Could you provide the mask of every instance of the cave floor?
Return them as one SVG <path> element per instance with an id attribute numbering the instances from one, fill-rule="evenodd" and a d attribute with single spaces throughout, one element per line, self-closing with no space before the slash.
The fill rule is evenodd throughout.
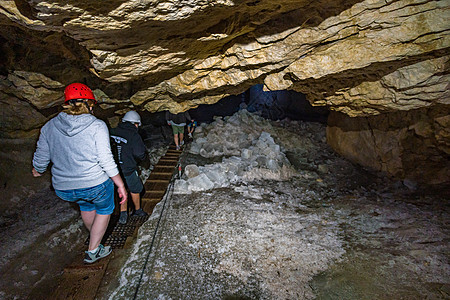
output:
<path id="1" fill-rule="evenodd" d="M 174 299 L 194 299 L 198 297 L 206 299 L 278 299 L 282 296 L 291 299 L 448 299 L 450 294 L 448 255 L 448 230 L 449 208 L 439 192 L 433 195 L 404 190 L 377 192 L 359 189 L 359 194 L 350 194 L 318 199 L 312 197 L 294 210 L 303 221 L 299 221 L 307 232 L 302 238 L 307 247 L 291 245 L 293 251 L 303 251 L 305 256 L 297 257 L 285 249 L 284 238 L 290 238 L 289 233 L 284 237 L 266 227 L 266 249 L 250 249 L 234 245 L 230 250 L 230 259 L 240 267 L 227 265 L 215 273 L 207 265 L 218 264 L 216 252 L 207 248 L 212 240 L 200 231 L 194 231 L 203 224 L 211 223 L 201 198 L 211 201 L 212 197 L 219 202 L 224 218 L 221 222 L 231 222 L 228 228 L 235 228 L 234 237 L 240 242 L 246 234 L 246 221 L 227 217 L 228 213 L 236 211 L 227 207 L 236 207 L 229 195 L 240 201 L 252 202 L 257 205 L 273 201 L 263 195 L 262 199 L 248 198 L 244 199 L 237 195 L 235 189 L 219 189 L 209 194 L 199 193 L 189 197 L 174 195 L 159 246 L 153 249 L 152 262 L 143 275 L 146 279 L 136 299 L 156 299 L 162 294 Z M 87 235 L 77 217 L 70 214 L 67 221 L 61 223 L 60 228 L 45 234 L 9 261 L 7 270 L 3 268 L 0 299 L 45 299 L 56 286 L 64 267 L 73 260 L 81 257 Z M 98 294 L 99 299 L 121 299 L 118 295 L 112 297 L 124 272 L 129 276 L 129 291 L 135 291 L 137 281 L 127 273 L 126 262 L 130 255 L 129 250 L 115 250 L 108 270 Z M 258 189 L 271 190 L 280 195 L 291 192 L 292 184 L 299 186 L 298 178 L 284 183 L 273 182 L 250 185 L 256 196 Z M 280 257 L 292 259 L 286 264 L 264 257 L 262 251 L 267 251 Z M 330 256 L 324 249 L 340 252 L 325 262 L 315 255 Z M 334 232 L 342 243 L 334 245 L 335 240 L 328 241 Z M 274 208 L 283 205 L 282 210 L 292 210 L 276 199 Z M 199 238 L 204 240 L 202 248 L 192 247 Z M 281 294 L 276 288 L 283 284 L 287 289 Z M 141 272 L 142 264 L 137 264 L 136 273 Z M 225 245 L 219 242 L 214 246 L 220 249 Z M 275 216 L 279 217 L 285 213 L 275 212 Z M 315 262 L 320 268 L 310 268 Z M 197 218 L 190 222 L 185 222 L 192 217 Z M 186 209 L 193 212 L 186 215 Z M 213 235 L 218 233 L 210 228 Z M 251 215 L 255 210 L 247 210 Z M 143 256 L 138 259 L 143 263 Z"/>
<path id="2" fill-rule="evenodd" d="M 323 159 L 328 160 L 330 172 L 301 171 L 300 175 L 285 181 L 264 180 L 237 184 L 233 186 L 184 195 L 172 194 L 164 206 L 161 201 L 155 209 L 155 215 L 162 218 L 151 218 L 141 229 L 140 236 L 121 269 L 101 290 L 101 299 L 123 299 L 127 298 L 148 299 L 428 299 L 447 299 L 450 294 L 448 255 L 448 222 L 449 218 L 448 189 L 444 187 L 429 190 L 390 179 L 381 174 L 371 172 L 332 155 L 324 155 Z M 204 164 L 213 161 L 188 154 L 183 158 L 186 163 Z M 155 240 L 149 243 L 156 229 Z"/>

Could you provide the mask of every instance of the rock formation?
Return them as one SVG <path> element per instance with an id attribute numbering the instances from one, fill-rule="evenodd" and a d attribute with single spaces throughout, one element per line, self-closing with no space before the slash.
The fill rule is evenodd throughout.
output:
<path id="1" fill-rule="evenodd" d="M 450 0 L 410 0 L 335 0 L 329 1 L 259 0 L 169 1 L 147 0 L 101 1 L 8 0 L 0 2 L 0 103 L 2 111 L 2 138 L 34 137 L 42 124 L 57 112 L 64 86 L 77 80 L 94 87 L 104 110 L 114 106 L 117 114 L 123 113 L 124 106 L 155 112 L 169 109 L 174 112 L 195 108 L 200 104 L 211 104 L 229 95 L 239 94 L 254 85 L 263 83 L 268 91 L 288 89 L 304 93 L 313 105 L 325 106 L 336 113 L 331 114 L 327 140 L 337 151 L 357 162 L 397 176 L 435 183 L 449 182 L 449 145 L 449 100 L 448 75 L 450 35 Z"/>
<path id="2" fill-rule="evenodd" d="M 382 114 L 372 117 L 361 117 L 349 118 L 341 113 L 331 113 L 328 121 L 327 134 L 327 141 L 337 152 L 364 166 L 368 166 L 374 169 L 381 170 L 400 178 L 405 177 L 420 182 L 425 181 L 432 184 L 439 184 L 448 182 L 450 175 L 450 166 L 448 158 L 450 154 L 449 140 L 450 136 L 450 114 L 449 107 L 442 105 L 405 112 L 399 111 L 387 114 Z"/>

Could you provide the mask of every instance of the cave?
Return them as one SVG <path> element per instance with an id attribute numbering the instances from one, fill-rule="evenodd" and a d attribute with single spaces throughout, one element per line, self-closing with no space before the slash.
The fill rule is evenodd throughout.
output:
<path id="1" fill-rule="evenodd" d="M 61 200 L 54 191 L 50 169 L 38 177 L 32 177 L 33 157 L 43 126 L 62 112 L 65 87 L 74 82 L 89 86 L 97 102 L 92 114 L 110 130 L 117 127 L 128 110 L 138 112 L 143 122 L 137 131 L 145 144 L 152 167 L 138 169 L 144 184 L 158 161 L 174 144 L 172 129 L 167 125 L 166 112 L 187 113 L 199 123 L 192 138 L 186 138 L 171 185 L 163 201 L 156 203 L 127 249 L 114 249 L 104 276 L 91 291 L 94 299 L 445 299 L 450 297 L 448 253 L 448 207 L 450 176 L 449 1 L 398 0 L 394 1 L 340 0 L 307 2 L 286 0 L 198 1 L 113 1 L 101 2 L 64 0 L 35 1 L 17 0 L 0 2 L 0 191 L 2 195 L 0 221 L 0 299 L 49 299 L 65 279 L 68 264 L 81 260 L 89 233 L 83 226 L 78 206 Z"/>

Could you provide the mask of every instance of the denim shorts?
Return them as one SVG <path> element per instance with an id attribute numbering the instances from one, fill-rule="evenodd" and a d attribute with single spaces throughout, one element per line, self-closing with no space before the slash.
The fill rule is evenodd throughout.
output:
<path id="1" fill-rule="evenodd" d="M 126 184 L 130 192 L 136 194 L 141 193 L 143 189 L 143 185 L 141 180 L 138 175 L 137 170 L 130 175 L 124 177 Z"/>
<path id="2" fill-rule="evenodd" d="M 93 211 L 95 210 L 97 214 L 104 215 L 108 215 L 113 213 L 115 207 L 114 204 L 114 184 L 110 178 L 104 182 L 96 186 L 87 188 L 67 190 L 55 190 L 57 196 L 66 201 L 77 203 L 79 206 L 81 211 Z"/>

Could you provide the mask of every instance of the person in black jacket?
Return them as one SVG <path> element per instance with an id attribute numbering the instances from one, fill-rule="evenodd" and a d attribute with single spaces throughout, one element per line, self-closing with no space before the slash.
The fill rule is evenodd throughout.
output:
<path id="1" fill-rule="evenodd" d="M 140 194 L 143 190 L 143 185 L 137 171 L 137 163 L 140 162 L 146 163 L 149 167 L 149 161 L 145 145 L 141 137 L 138 132 L 138 128 L 141 124 L 141 119 L 139 114 L 134 111 L 129 111 L 124 116 L 121 123 L 115 128 L 111 129 L 111 136 L 116 152 L 119 167 L 125 179 L 128 188 L 131 194 L 131 197 L 135 207 L 135 211 L 133 215 L 138 216 L 146 216 L 147 214 L 140 206 Z M 126 224 L 128 218 L 127 207 L 127 202 L 121 203 L 119 222 L 121 224 Z"/>
<path id="2" fill-rule="evenodd" d="M 168 124 L 172 126 L 172 130 L 174 135 L 174 140 L 176 147 L 177 150 L 181 149 L 180 148 L 184 143 L 184 126 L 186 126 L 187 120 L 191 121 L 191 118 L 188 112 L 184 112 L 176 114 L 171 113 L 170 111 L 166 111 L 166 120 Z"/>

